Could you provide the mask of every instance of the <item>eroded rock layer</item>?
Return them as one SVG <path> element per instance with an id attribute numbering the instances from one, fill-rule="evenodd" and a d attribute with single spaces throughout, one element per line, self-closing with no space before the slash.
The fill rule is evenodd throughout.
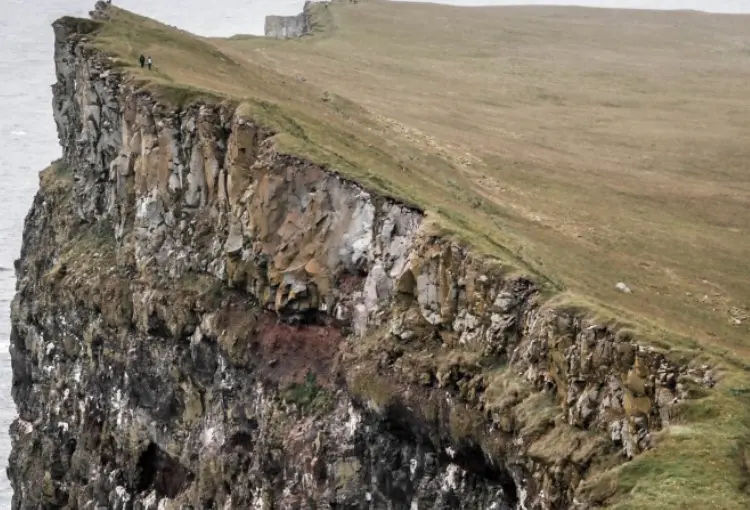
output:
<path id="1" fill-rule="evenodd" d="M 20 414 L 12 427 L 13 450 L 9 472 L 15 492 L 13 509 L 61 508 L 120 509 L 256 508 L 523 509 L 591 508 L 608 498 L 607 490 L 587 484 L 592 475 L 642 452 L 695 382 L 710 382 L 710 375 L 673 364 L 657 351 L 637 345 L 626 332 L 585 320 L 577 311 L 542 306 L 537 286 L 428 233 L 422 212 L 368 192 L 326 168 L 275 151 L 273 131 L 242 115 L 232 104 L 195 104 L 176 110 L 135 87 L 87 44 L 78 24 L 63 19 L 56 23 L 54 111 L 64 158 L 42 173 L 40 190 L 27 217 L 12 317 L 13 396 Z"/>

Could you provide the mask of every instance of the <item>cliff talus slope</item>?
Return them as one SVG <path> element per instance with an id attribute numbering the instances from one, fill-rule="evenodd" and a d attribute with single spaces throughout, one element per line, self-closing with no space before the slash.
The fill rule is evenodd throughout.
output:
<path id="1" fill-rule="evenodd" d="M 12 317 L 13 396 L 20 414 L 12 427 L 13 451 L 9 473 L 15 492 L 13 509 L 60 508 L 136 510 L 236 508 L 275 509 L 563 509 L 627 503 L 635 478 L 658 474 L 653 462 L 671 451 L 680 432 L 687 446 L 730 397 L 713 385 L 730 371 L 713 357 L 656 349 L 614 322 L 597 319 L 579 307 L 549 302 L 542 284 L 439 235 L 420 206 L 359 183 L 318 160 L 283 149 L 284 124 L 267 121 L 273 106 L 187 90 L 175 100 L 175 85 L 141 81 L 95 44 L 110 14 L 123 12 L 100 4 L 96 22 L 65 18 L 56 22 L 54 113 L 64 157 L 41 174 L 40 190 L 27 217 Z M 696 482 L 708 497 L 724 490 L 728 508 L 740 508 L 744 498 L 737 452 L 744 430 L 737 425 L 716 451 L 717 470 L 731 462 L 733 475 Z M 673 480 L 694 482 L 690 457 Z M 708 426 L 724 432 L 725 423 L 717 420 Z"/>

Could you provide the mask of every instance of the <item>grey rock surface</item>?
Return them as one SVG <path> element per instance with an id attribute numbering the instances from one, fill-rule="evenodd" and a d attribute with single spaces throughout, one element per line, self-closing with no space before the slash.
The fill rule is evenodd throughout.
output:
<path id="1" fill-rule="evenodd" d="M 312 28 L 311 25 L 310 16 L 308 11 L 310 2 L 306 2 L 302 12 L 294 16 L 266 16 L 265 21 L 264 32 L 265 36 L 274 38 L 283 39 L 297 38 L 310 33 Z"/>

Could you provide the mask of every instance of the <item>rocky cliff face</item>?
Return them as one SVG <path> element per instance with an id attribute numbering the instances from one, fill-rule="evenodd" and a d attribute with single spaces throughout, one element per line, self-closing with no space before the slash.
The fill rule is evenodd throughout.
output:
<path id="1" fill-rule="evenodd" d="M 306 2 L 303 9 L 303 12 L 295 16 L 266 16 L 264 31 L 266 37 L 282 39 L 295 38 L 305 35 L 311 32 L 311 21 L 309 12 L 310 2 Z"/>
<path id="2" fill-rule="evenodd" d="M 671 405 L 687 397 L 694 383 L 710 382 L 710 374 L 676 365 L 656 351 L 638 345 L 625 332 L 585 320 L 577 311 L 542 306 L 537 286 L 428 233 L 422 212 L 370 193 L 329 170 L 274 150 L 273 133 L 229 104 L 193 104 L 177 110 L 140 91 L 85 42 L 79 24 L 63 19 L 56 23 L 54 111 L 64 157 L 41 174 L 41 188 L 27 217 L 12 317 L 13 396 L 20 414 L 12 427 L 13 450 L 9 472 L 15 492 L 13 508 L 149 509 L 230 508 L 281 509 L 553 509 L 594 507 L 612 492 L 590 482 L 592 476 L 649 448 L 651 434 L 668 423 Z"/>

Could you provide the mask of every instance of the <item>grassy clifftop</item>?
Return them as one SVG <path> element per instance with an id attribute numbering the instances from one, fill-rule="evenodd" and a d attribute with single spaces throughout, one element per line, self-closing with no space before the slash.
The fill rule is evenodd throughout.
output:
<path id="1" fill-rule="evenodd" d="M 327 12 L 327 36 L 282 43 L 260 39 L 216 41 L 227 54 L 265 64 L 281 72 L 304 75 L 311 85 L 343 95 L 370 110 L 391 137 L 409 141 L 427 153 L 440 155 L 454 166 L 441 191 L 451 195 L 450 180 L 477 203 L 476 211 L 463 216 L 468 229 L 487 235 L 525 263 L 570 290 L 704 343 L 718 344 L 734 354 L 749 355 L 746 339 L 750 333 L 750 291 L 744 254 L 750 250 L 750 184 L 748 154 L 750 94 L 742 84 L 750 80 L 750 17 L 664 12 L 537 7 L 461 8 L 431 4 L 345 3 L 331 5 Z M 621 280 L 635 292 L 622 295 L 614 287 Z M 452 214 L 453 202 L 444 209 Z"/>
<path id="2" fill-rule="evenodd" d="M 424 4 L 340 3 L 313 6 L 315 36 L 289 42 L 253 37 L 207 40 L 112 7 L 112 19 L 97 30 L 93 43 L 115 55 L 134 75 L 175 103 L 202 95 L 232 99 L 281 128 L 280 146 L 319 161 L 376 189 L 421 206 L 448 231 L 460 236 L 478 250 L 546 278 L 553 290 L 565 289 L 615 310 L 617 314 L 705 344 L 718 345 L 729 354 L 750 357 L 750 285 L 745 285 L 750 244 L 750 184 L 748 155 L 750 93 L 744 85 L 750 80 L 750 22 L 742 16 L 552 8 L 458 8 Z M 156 69 L 149 74 L 134 66 L 141 51 L 153 55 Z M 633 288 L 632 295 L 616 291 L 615 284 L 621 281 Z"/>
<path id="3" fill-rule="evenodd" d="M 560 8 L 459 8 L 423 4 L 333 2 L 329 7 L 313 6 L 315 35 L 288 42 L 245 36 L 208 40 L 110 6 L 111 19 L 91 26 L 90 44 L 110 54 L 136 80 L 170 103 L 181 104 L 200 98 L 235 102 L 244 112 L 278 128 L 278 147 L 328 166 L 378 192 L 387 193 L 424 209 L 437 228 L 508 266 L 534 274 L 559 301 L 572 302 L 628 322 L 665 348 L 688 349 L 721 364 L 718 389 L 684 408 L 654 450 L 625 465 L 613 480 L 600 480 L 601 487 L 618 486 L 615 502 L 622 508 L 747 508 L 747 446 L 750 435 L 750 376 L 750 290 L 747 258 L 750 248 L 750 18 L 737 16 Z M 136 66 L 139 53 L 150 54 L 156 65 L 151 73 Z M 624 281 L 634 292 L 617 292 L 615 283 Z"/>

